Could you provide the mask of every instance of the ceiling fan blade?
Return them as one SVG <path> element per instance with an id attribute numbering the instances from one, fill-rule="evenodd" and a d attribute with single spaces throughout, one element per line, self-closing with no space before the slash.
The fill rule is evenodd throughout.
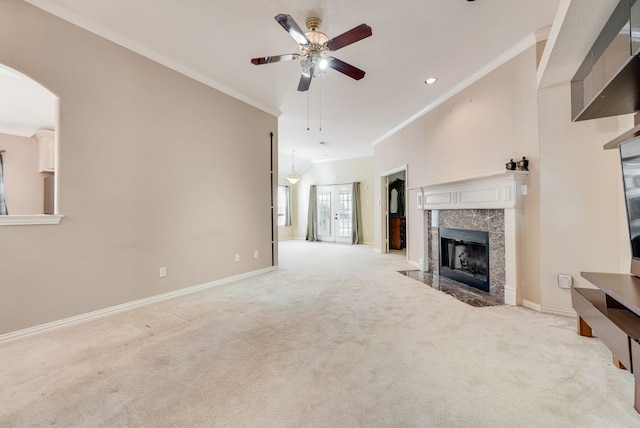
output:
<path id="1" fill-rule="evenodd" d="M 314 74 L 314 68 L 312 67 L 307 71 L 303 70 L 299 83 L 297 90 L 303 92 L 308 90 L 310 86 L 310 84 Z"/>
<path id="2" fill-rule="evenodd" d="M 328 67 L 340 72 L 356 80 L 362 79 L 365 75 L 365 71 L 358 68 L 340 60 L 334 57 L 328 57 Z"/>
<path id="3" fill-rule="evenodd" d="M 272 56 L 254 58 L 250 61 L 255 65 L 259 65 L 272 63 L 285 61 L 294 60 L 300 57 L 300 54 L 294 53 L 292 54 L 288 54 Z"/>
<path id="4" fill-rule="evenodd" d="M 335 51 L 372 35 L 372 28 L 365 24 L 362 24 L 332 39 L 327 42 L 327 46 L 331 51 Z"/>
<path id="5" fill-rule="evenodd" d="M 296 22 L 290 15 L 284 14 L 279 14 L 275 16 L 275 20 L 285 29 L 298 44 L 309 44 L 310 42 L 303 31 Z"/>

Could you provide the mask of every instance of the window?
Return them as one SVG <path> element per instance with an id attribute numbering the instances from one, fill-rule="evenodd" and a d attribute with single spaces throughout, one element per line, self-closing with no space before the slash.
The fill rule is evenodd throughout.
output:
<path id="1" fill-rule="evenodd" d="M 291 226 L 292 224 L 291 220 L 290 197 L 290 189 L 288 186 L 280 185 L 278 187 L 278 194 L 277 198 L 278 204 L 278 226 Z"/>

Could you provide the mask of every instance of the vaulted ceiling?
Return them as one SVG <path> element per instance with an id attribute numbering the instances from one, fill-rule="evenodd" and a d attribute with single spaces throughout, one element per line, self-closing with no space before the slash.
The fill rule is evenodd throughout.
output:
<path id="1" fill-rule="evenodd" d="M 531 45 L 535 33 L 551 26 L 555 19 L 560 23 L 573 8 L 590 13 L 583 5 L 595 4 L 595 9 L 607 9 L 616 0 L 403 0 L 395 2 L 384 0 L 266 0 L 256 1 L 188 0 L 177 2 L 150 0 L 27 0 L 32 4 L 207 84 L 267 112 L 278 115 L 279 148 L 285 169 L 290 167 L 292 150 L 296 150 L 296 169 L 302 168 L 305 161 L 331 160 L 372 155 L 375 143 L 479 77 L 505 57 Z M 302 69 L 296 60 L 255 66 L 250 58 L 298 52 L 298 45 L 273 18 L 280 13 L 290 14 L 304 30 L 306 17 L 316 16 L 322 19 L 320 30 L 332 38 L 364 22 L 373 28 L 372 36 L 334 52 L 334 56 L 365 71 L 365 77 L 358 82 L 332 69 L 313 79 L 309 92 L 298 92 L 297 87 Z M 557 69 L 564 64 L 561 57 L 548 56 L 544 61 Z M 424 81 L 431 76 L 439 78 L 436 84 L 428 86 Z M 557 33 L 554 41 L 562 48 L 562 34 Z M 543 78 L 552 81 L 557 78 L 551 71 Z M 579 39 L 579 30 L 569 36 Z"/>

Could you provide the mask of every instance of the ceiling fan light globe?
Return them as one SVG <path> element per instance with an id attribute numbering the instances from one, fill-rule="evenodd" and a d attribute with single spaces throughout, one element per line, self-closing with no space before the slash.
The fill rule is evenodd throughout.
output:
<path id="1" fill-rule="evenodd" d="M 322 70 L 325 70 L 328 66 L 328 60 L 325 58 L 321 58 L 318 63 L 318 67 Z"/>

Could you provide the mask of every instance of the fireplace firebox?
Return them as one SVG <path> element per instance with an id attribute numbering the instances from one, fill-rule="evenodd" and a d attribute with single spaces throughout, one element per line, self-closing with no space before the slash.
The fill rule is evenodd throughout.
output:
<path id="1" fill-rule="evenodd" d="M 486 292 L 490 292 L 489 259 L 489 232 L 470 230 L 438 227 L 439 241 L 439 271 L 440 275 L 457 281 Z"/>

